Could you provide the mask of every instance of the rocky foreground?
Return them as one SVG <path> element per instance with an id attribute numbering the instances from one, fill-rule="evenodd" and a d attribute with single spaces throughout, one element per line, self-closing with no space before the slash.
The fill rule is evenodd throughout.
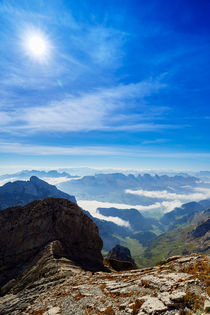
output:
<path id="1" fill-rule="evenodd" d="M 44 275 L 22 290 L 16 286 L 7 294 L 0 298 L 0 314 L 11 314 L 50 315 L 63 314 L 67 315 L 72 314 L 105 314 L 109 315 L 116 314 L 164 314 L 168 315 L 177 314 L 207 314 L 210 310 L 210 301 L 209 274 L 209 258 L 206 256 L 193 255 L 172 257 L 162 264 L 156 267 L 130 271 L 118 272 L 99 272 L 93 273 L 89 271 L 85 271 L 78 267 L 74 266 L 71 262 L 66 259 L 55 259 L 48 248 L 46 257 Z"/>
<path id="2" fill-rule="evenodd" d="M 159 314 L 174 315 L 205 314 L 210 311 L 210 296 L 209 257 L 204 255 L 175 256 L 167 259 L 155 267 L 116 272 L 104 266 L 101 253 L 102 241 L 99 236 L 97 227 L 90 218 L 86 216 L 76 204 L 64 199 L 49 198 L 41 201 L 35 201 L 25 206 L 9 208 L 0 212 L 0 315 L 51 315 L 62 314 L 66 315 L 77 314 L 105 314 L 109 315 L 118 314 Z M 123 264 L 118 260 L 118 266 Z"/>

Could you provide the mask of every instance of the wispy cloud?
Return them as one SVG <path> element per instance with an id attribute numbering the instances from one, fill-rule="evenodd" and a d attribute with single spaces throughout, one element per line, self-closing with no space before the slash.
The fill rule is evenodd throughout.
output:
<path id="1" fill-rule="evenodd" d="M 74 85 L 76 79 L 81 76 L 88 78 L 92 80 L 91 71 L 98 78 L 102 77 L 102 70 L 104 76 L 104 69 L 109 69 L 109 77 L 111 77 L 114 68 L 119 67 L 123 54 L 123 45 L 128 35 L 126 33 L 116 29 L 95 23 L 91 24 L 83 21 L 76 21 L 72 14 L 71 10 L 67 10 L 61 3 L 46 4 L 43 9 L 42 1 L 37 1 L 33 11 L 29 5 L 21 4 L 14 1 L 10 3 L 2 2 L 0 5 L 0 13 L 4 22 L 4 28 L 0 28 L 0 36 L 2 40 L 0 44 L 1 50 L 5 53 L 1 56 L 3 62 L 0 63 L 4 70 L 4 75 L 0 77 L 1 87 L 5 88 L 10 87 L 18 87 L 22 89 L 31 88 L 35 90 L 45 89 L 46 90 L 52 87 L 56 87 L 56 79 L 61 78 L 65 83 L 67 87 L 70 82 Z M 31 61 L 24 53 L 23 45 L 28 33 L 38 32 L 42 33 L 49 40 L 52 49 L 51 54 L 46 67 L 41 67 Z M 55 28 L 59 30 L 59 36 L 54 32 Z"/>
<path id="2" fill-rule="evenodd" d="M 169 141 L 168 139 L 160 138 L 159 139 L 149 140 L 145 140 L 141 143 L 146 145 L 149 144 L 156 144 L 165 143 Z"/>
<path id="3" fill-rule="evenodd" d="M 3 2 L 0 6 L 0 13 L 4 18 L 6 29 L 0 29 L 0 35 L 3 40 L 0 46 L 3 52 L 0 67 L 0 81 L 1 87 L 0 96 L 1 120 L 0 125 L 4 124 L 4 133 L 20 135 L 25 135 L 38 132 L 81 132 L 101 130 L 106 131 L 153 131 L 174 128 L 173 124 L 167 124 L 162 117 L 170 109 L 166 106 L 154 106 L 145 99 L 166 87 L 165 78 L 165 73 L 154 78 L 146 79 L 136 83 L 119 84 L 120 77 L 116 78 L 114 71 L 121 66 L 125 52 L 123 48 L 130 35 L 126 32 L 103 23 L 87 23 L 83 21 L 76 21 L 71 11 L 66 9 L 62 4 L 55 3 L 42 10 L 42 2 L 37 4 L 36 10 L 32 10 L 27 6 L 22 6 L 14 2 L 9 3 Z M 29 35 L 37 32 L 42 34 L 50 46 L 47 63 L 41 65 L 31 60 L 24 50 L 24 42 Z M 59 29 L 59 36 L 51 29 Z M 13 38 L 12 43 L 9 38 Z"/>
<path id="4" fill-rule="evenodd" d="M 13 153 L 17 154 L 34 155 L 34 156 L 39 155 L 43 156 L 58 155 L 84 155 L 82 154 L 89 155 L 118 155 L 119 153 L 120 152 L 116 149 L 108 147 L 92 146 L 51 146 L 33 145 L 20 143 L 10 142 L 0 142 L 0 152 L 3 153 Z"/>
<path id="5" fill-rule="evenodd" d="M 210 153 L 206 152 L 174 152 L 176 153 L 161 152 L 153 150 L 146 150 L 142 147 L 134 146 L 87 146 L 59 146 L 41 145 L 29 144 L 22 142 L 0 141 L 0 153 L 10 153 L 23 155 L 42 156 L 60 156 L 64 155 L 69 156 L 121 156 L 134 157 L 169 158 L 181 158 L 210 158 Z M 155 196 L 156 192 L 138 191 L 129 191 L 129 193 L 138 194 L 146 194 Z M 170 199 L 170 194 L 169 196 L 166 191 L 164 196 L 167 195 L 167 198 Z M 175 196 L 171 196 L 172 199 Z"/>
<path id="6" fill-rule="evenodd" d="M 54 101 L 44 106 L 31 106 L 14 109 L 9 112 L 0 112 L 8 117 L 8 131 L 13 131 L 24 130 L 30 133 L 40 131 L 54 131 L 67 132 L 71 131 L 110 130 L 114 130 L 119 131 L 124 130 L 131 131 L 135 130 L 144 131 L 157 130 L 176 127 L 175 126 L 162 123 L 157 123 L 150 121 L 151 117 L 155 120 L 158 110 L 151 105 L 148 113 L 148 106 L 145 105 L 144 98 L 156 92 L 160 89 L 166 86 L 157 80 L 147 80 L 135 84 L 121 85 L 111 88 L 96 89 L 92 92 L 75 95 L 66 95 L 65 98 L 59 101 Z M 137 107 L 138 115 L 129 114 L 125 114 L 128 110 L 128 105 L 131 109 Z M 167 108 L 160 107 L 159 112 L 160 116 Z M 145 115 L 148 120 L 145 124 Z M 119 115 L 118 119 L 115 118 Z"/>

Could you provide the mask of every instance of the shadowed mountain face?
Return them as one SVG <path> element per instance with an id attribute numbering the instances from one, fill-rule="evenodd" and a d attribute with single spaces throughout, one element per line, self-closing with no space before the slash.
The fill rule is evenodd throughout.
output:
<path id="1" fill-rule="evenodd" d="M 165 214 L 160 220 L 162 224 L 166 227 L 166 230 L 171 230 L 176 228 L 184 224 L 191 224 L 195 218 L 195 213 L 200 212 L 210 207 L 210 199 L 205 199 L 207 200 L 202 200 L 198 202 L 192 202 L 184 204 L 179 208 L 175 208 L 174 210 L 170 212 Z"/>
<path id="2" fill-rule="evenodd" d="M 29 181 L 20 181 L 10 182 L 0 187 L 0 210 L 13 206 L 24 205 L 32 201 L 36 200 L 40 200 L 49 197 L 64 198 L 68 200 L 76 203 L 76 200 L 74 196 L 71 196 L 59 190 L 53 185 L 49 184 L 35 176 L 32 176 Z"/>
<path id="3" fill-rule="evenodd" d="M 126 221 L 130 224 L 130 228 L 134 231 L 147 231 L 153 229 L 152 225 L 156 225 L 160 226 L 159 222 L 155 219 L 149 218 L 145 218 L 138 210 L 134 209 L 127 209 L 109 208 L 98 208 L 98 210 L 102 215 L 106 216 L 117 217 L 122 219 Z"/>
<path id="4" fill-rule="evenodd" d="M 101 253 L 103 243 L 98 233 L 98 229 L 94 222 L 75 204 L 65 199 L 49 198 L 40 201 L 34 201 L 24 206 L 14 207 L 0 211 L 0 287 L 4 286 L 9 280 L 14 279 L 27 269 L 36 259 L 40 260 L 43 252 L 54 259 L 64 257 L 71 260 L 76 264 L 88 270 L 99 270 L 103 269 L 103 259 Z"/>
<path id="5" fill-rule="evenodd" d="M 210 218 L 206 220 L 197 226 L 192 232 L 192 236 L 196 238 L 204 237 L 202 236 L 206 235 L 206 233 L 210 231 Z M 209 241 L 210 239 L 210 234 L 209 236 Z M 210 248 L 210 245 L 209 246 Z"/>

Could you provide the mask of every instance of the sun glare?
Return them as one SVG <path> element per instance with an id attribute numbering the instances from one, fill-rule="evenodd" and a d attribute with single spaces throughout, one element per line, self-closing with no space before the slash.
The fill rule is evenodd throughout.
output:
<path id="1" fill-rule="evenodd" d="M 36 56 L 41 56 L 45 54 L 47 49 L 46 43 L 44 39 L 38 36 L 32 36 L 29 40 L 28 44 L 28 48 L 33 55 Z"/>
<path id="2" fill-rule="evenodd" d="M 46 35 L 39 31 L 34 31 L 34 30 L 24 35 L 23 40 L 25 54 L 31 59 L 38 62 L 45 62 L 49 61 L 51 46 L 49 41 Z"/>

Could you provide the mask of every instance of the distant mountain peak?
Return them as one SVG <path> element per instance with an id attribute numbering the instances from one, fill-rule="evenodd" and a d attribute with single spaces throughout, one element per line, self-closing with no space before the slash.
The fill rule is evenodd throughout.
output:
<path id="1" fill-rule="evenodd" d="M 37 185 L 43 187 L 43 186 L 46 187 L 55 187 L 56 189 L 56 186 L 49 184 L 43 180 L 38 177 L 33 175 L 33 176 L 30 177 L 29 182 L 37 186 Z"/>
<path id="2" fill-rule="evenodd" d="M 72 202 L 76 203 L 75 197 L 61 191 L 56 188 L 56 186 L 48 184 L 48 183 L 41 179 L 36 176 L 31 176 L 29 181 L 16 181 L 7 183 L 0 187 L 0 210 L 10 207 L 15 206 L 22 206 L 32 201 L 37 200 L 43 199 L 49 197 L 64 198 Z"/>
<path id="3" fill-rule="evenodd" d="M 29 181 L 33 183 L 44 183 L 42 182 L 46 183 L 46 182 L 36 176 L 31 176 Z"/>

